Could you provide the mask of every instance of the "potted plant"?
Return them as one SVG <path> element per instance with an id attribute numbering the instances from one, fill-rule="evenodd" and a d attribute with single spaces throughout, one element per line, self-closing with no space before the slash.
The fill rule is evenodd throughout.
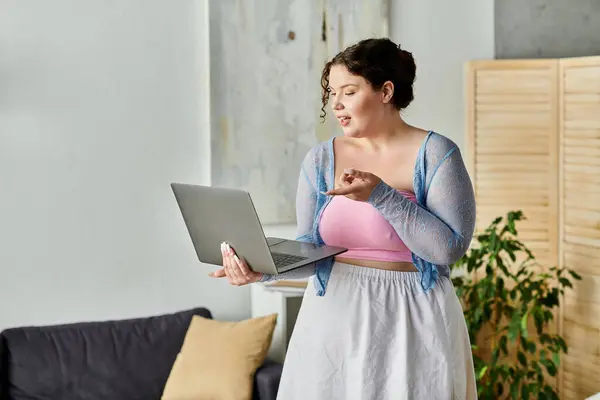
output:
<path id="1" fill-rule="evenodd" d="M 453 267 L 453 281 L 458 295 L 462 302 L 473 351 L 479 399 L 536 399 L 541 398 L 558 399 L 558 395 L 548 380 L 548 376 L 556 376 L 560 362 L 560 354 L 569 350 L 563 338 L 552 330 L 552 324 L 562 296 L 567 288 L 573 288 L 571 279 L 580 280 L 580 276 L 571 270 L 554 266 L 548 267 L 538 265 L 535 256 L 518 238 L 516 223 L 524 218 L 522 211 L 510 211 L 505 218 L 497 217 L 483 233 L 476 235 L 475 242 L 468 251 Z"/>

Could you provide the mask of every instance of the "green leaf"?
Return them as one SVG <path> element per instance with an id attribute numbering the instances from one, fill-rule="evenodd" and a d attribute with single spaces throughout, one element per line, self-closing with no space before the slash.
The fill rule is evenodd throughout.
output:
<path id="1" fill-rule="evenodd" d="M 556 339 L 559 346 L 561 347 L 562 351 L 566 353 L 568 350 L 567 344 L 566 343 L 562 337 L 558 336 L 557 335 Z"/>
<path id="2" fill-rule="evenodd" d="M 524 384 L 521 387 L 521 400 L 528 400 L 530 397 L 530 389 L 528 385 Z"/>
<path id="3" fill-rule="evenodd" d="M 559 398 L 555 391 L 554 391 L 552 387 L 546 384 L 545 386 L 544 384 L 544 392 L 543 392 L 545 396 L 544 398 L 547 399 L 558 400 Z"/>
<path id="4" fill-rule="evenodd" d="M 545 344 L 550 343 L 552 342 L 552 338 L 547 333 L 543 333 L 539 336 L 539 340 L 541 344 Z M 543 351 L 541 352 L 545 354 L 545 351 Z"/>
<path id="5" fill-rule="evenodd" d="M 508 231 L 514 235 L 516 235 L 515 223 L 514 220 L 510 219 L 509 219 L 507 223 Z"/>
<path id="6" fill-rule="evenodd" d="M 514 382 L 511 384 L 510 391 L 512 400 L 513 399 L 518 399 L 518 395 L 519 389 L 518 383 Z"/>
<path id="7" fill-rule="evenodd" d="M 520 331 L 520 312 L 518 311 L 513 314 L 509 327 L 508 338 L 511 342 L 515 342 L 519 335 Z"/>
<path id="8" fill-rule="evenodd" d="M 479 372 L 478 375 L 478 379 L 481 380 L 485 374 L 488 368 L 488 366 L 484 366 Z"/>
<path id="9" fill-rule="evenodd" d="M 503 260 L 501 256 L 497 255 L 495 257 L 496 263 L 498 267 L 502 272 L 504 275 L 509 276 L 510 276 L 510 273 Z"/>
<path id="10" fill-rule="evenodd" d="M 561 277 L 560 279 L 559 277 L 559 282 L 565 287 L 573 288 L 571 287 L 573 287 L 571 283 L 567 278 Z"/>
<path id="11" fill-rule="evenodd" d="M 557 372 L 557 370 L 556 366 L 552 360 L 546 358 L 546 359 L 540 361 L 546 368 L 547 372 L 552 376 L 555 376 Z"/>
<path id="12" fill-rule="evenodd" d="M 499 349 L 500 348 L 496 347 L 492 350 L 491 355 L 491 364 L 496 364 L 500 354 L 499 353 Z"/>
<path id="13" fill-rule="evenodd" d="M 481 320 L 483 315 L 483 311 L 481 307 L 477 307 L 475 310 L 474 315 L 473 317 L 475 321 L 479 321 Z"/>
<path id="14" fill-rule="evenodd" d="M 552 360 L 557 367 L 560 365 L 560 357 L 559 353 L 555 352 L 552 355 Z"/>
<path id="15" fill-rule="evenodd" d="M 572 270 L 570 270 L 568 271 L 571 276 L 575 279 L 578 280 L 582 280 L 582 279 L 581 275 L 580 275 L 574 271 Z"/>
<path id="16" fill-rule="evenodd" d="M 526 311 L 522 317 L 521 320 L 521 335 L 526 338 L 528 337 L 528 323 L 529 311 Z"/>
<path id="17" fill-rule="evenodd" d="M 508 355 L 507 340 L 508 342 L 507 336 L 502 336 L 499 341 L 499 345 L 498 346 L 504 354 L 504 355 Z"/>
<path id="18" fill-rule="evenodd" d="M 519 350 L 517 356 L 519 363 L 525 367 L 527 367 L 528 363 L 527 364 L 527 359 L 525 355 L 522 351 Z"/>

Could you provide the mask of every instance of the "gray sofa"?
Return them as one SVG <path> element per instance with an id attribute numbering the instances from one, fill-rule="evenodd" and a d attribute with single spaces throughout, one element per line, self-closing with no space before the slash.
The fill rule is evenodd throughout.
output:
<path id="1" fill-rule="evenodd" d="M 51 326 L 10 328 L 0 333 L 0 400 L 137 400 L 160 399 L 171 368 L 180 349 L 193 314 L 212 318 L 210 311 L 205 308 L 197 308 L 171 314 L 124 320 L 75 323 Z M 266 361 L 255 374 L 254 400 L 275 400 L 282 368 L 282 364 Z"/>

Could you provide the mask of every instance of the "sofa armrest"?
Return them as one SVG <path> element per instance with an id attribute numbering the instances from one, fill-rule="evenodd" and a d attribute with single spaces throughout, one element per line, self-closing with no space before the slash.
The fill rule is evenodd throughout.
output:
<path id="1" fill-rule="evenodd" d="M 254 393 L 253 400 L 276 400 L 278 390 L 283 366 L 282 364 L 273 361 L 267 360 L 262 366 L 257 369 L 254 380 L 255 381 L 254 388 Z"/>
<path id="2" fill-rule="evenodd" d="M 4 400 L 8 399 L 8 351 L 5 342 L 4 335 L 0 331 L 0 400 Z"/>

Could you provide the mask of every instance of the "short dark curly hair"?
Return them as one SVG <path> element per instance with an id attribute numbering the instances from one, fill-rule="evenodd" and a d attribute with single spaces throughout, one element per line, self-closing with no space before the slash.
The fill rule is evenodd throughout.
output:
<path id="1" fill-rule="evenodd" d="M 394 92 L 391 102 L 397 110 L 405 109 L 414 99 L 413 85 L 416 77 L 416 65 L 412 53 L 403 49 L 388 38 L 368 38 L 348 47 L 339 53 L 325 65 L 321 76 L 322 98 L 321 118 L 325 119 L 326 113 L 325 108 L 328 102 L 330 92 L 329 85 L 329 76 L 332 65 L 344 65 L 351 74 L 363 77 L 375 90 L 379 90 L 386 81 L 391 81 L 394 86 Z"/>

